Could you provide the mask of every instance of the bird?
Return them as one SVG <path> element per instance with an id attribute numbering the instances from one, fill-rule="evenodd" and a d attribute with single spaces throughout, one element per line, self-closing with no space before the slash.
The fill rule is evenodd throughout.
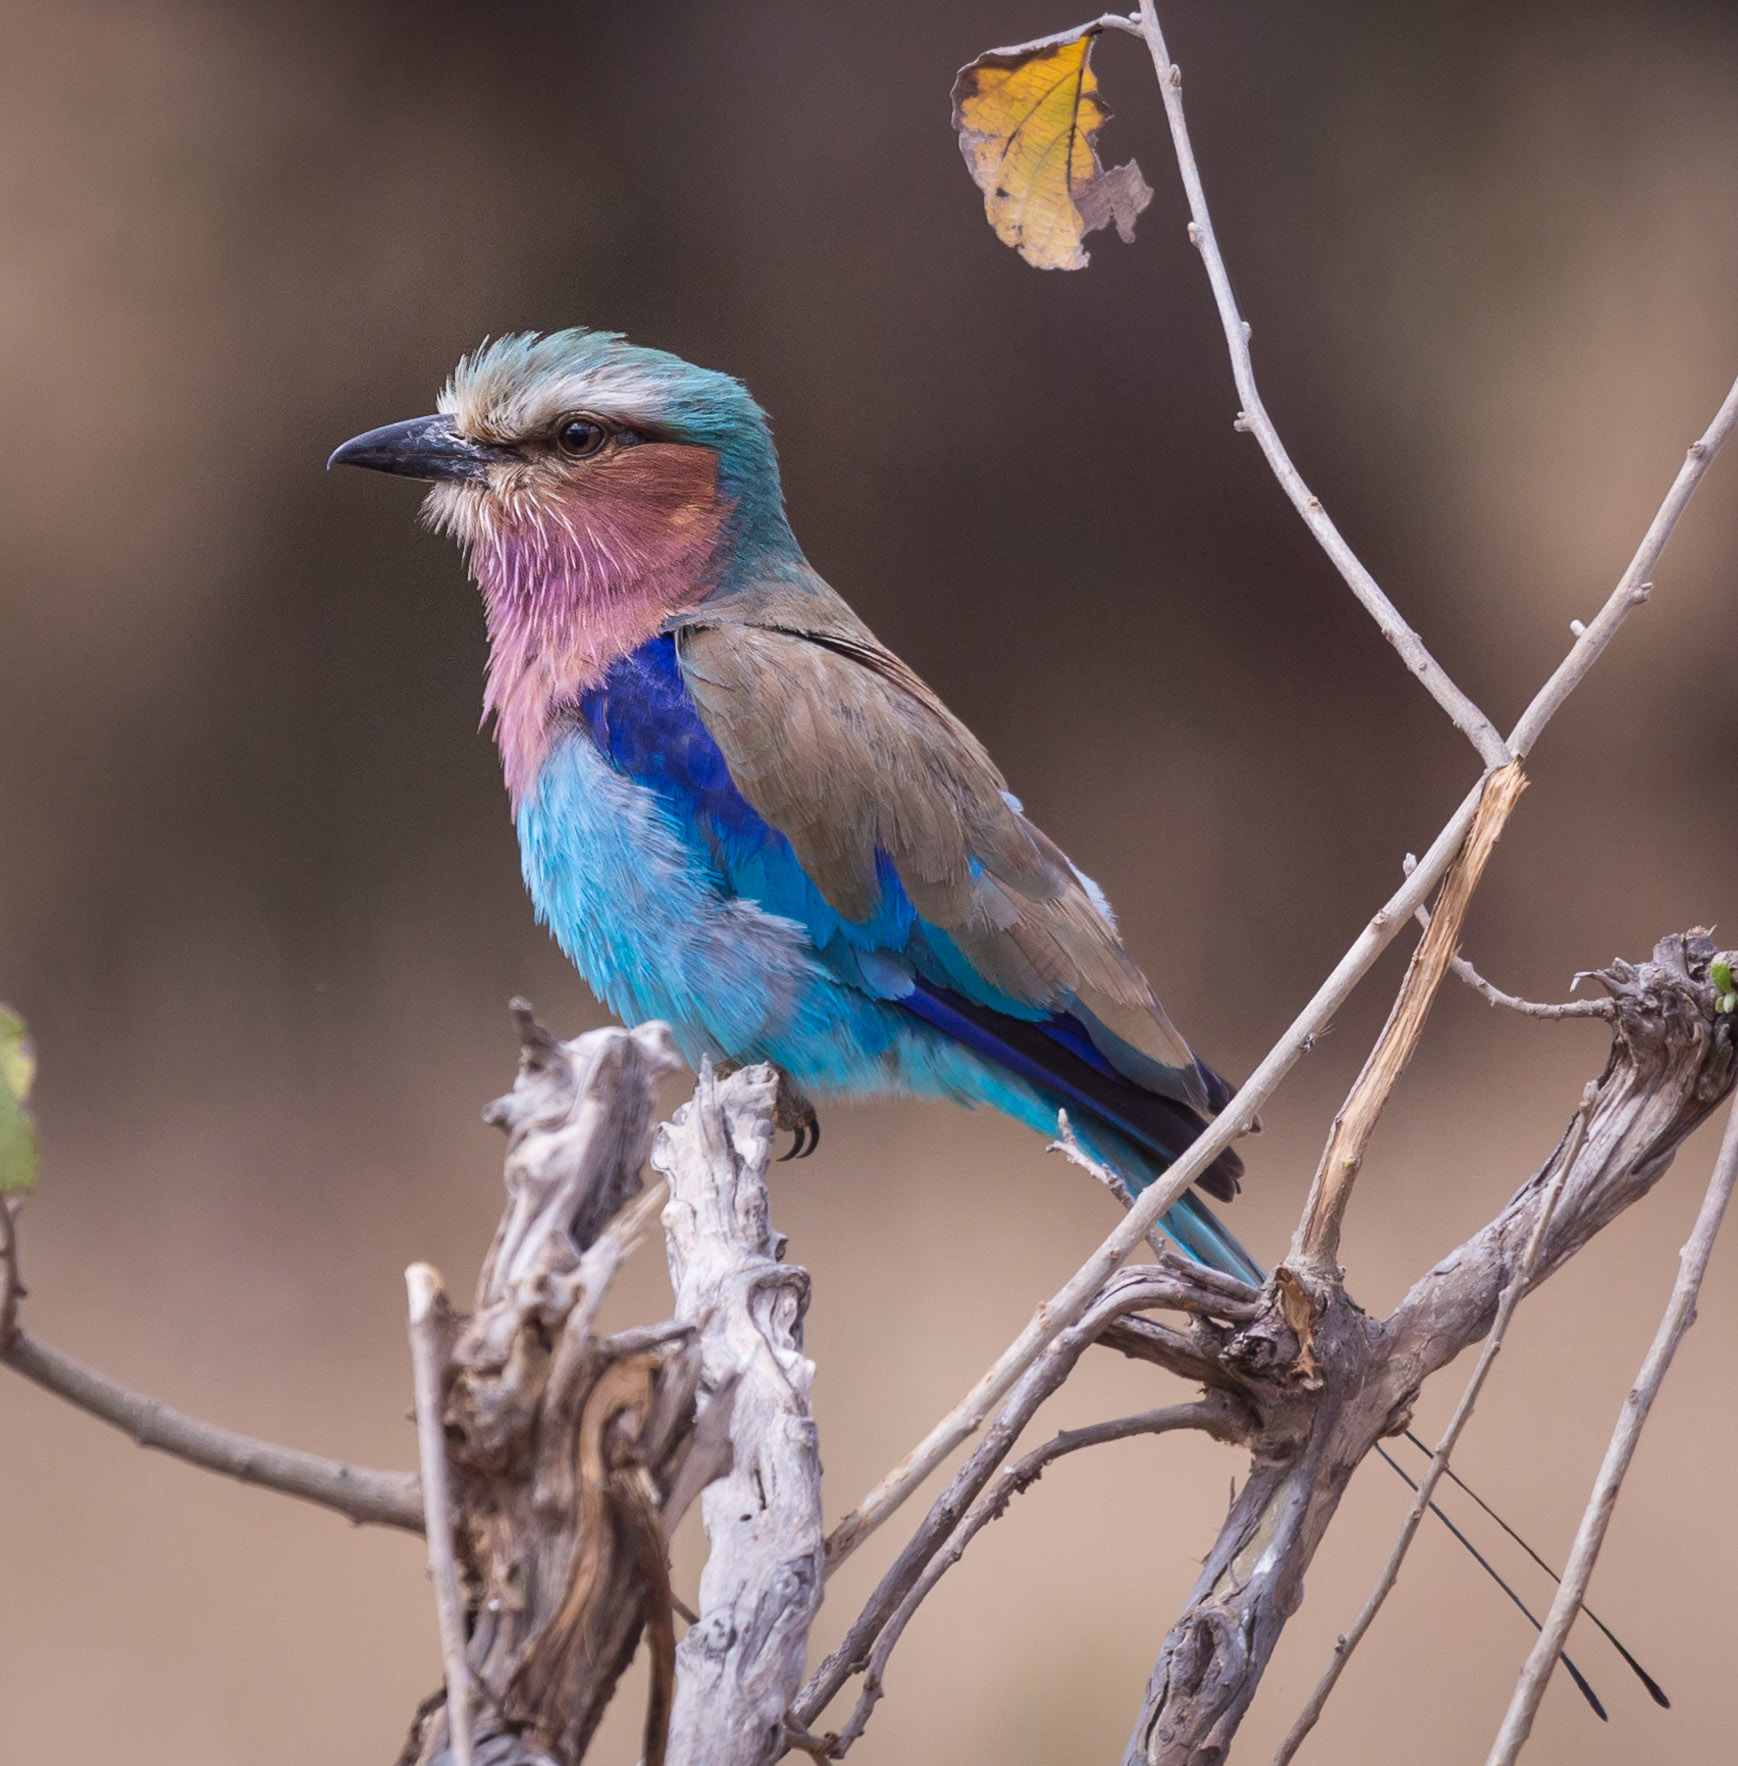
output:
<path id="1" fill-rule="evenodd" d="M 792 1156 L 819 1143 L 818 1100 L 907 1094 L 993 1108 L 1054 1137 L 1060 1116 L 1128 1200 L 1155 1182 L 1231 1099 L 1231 1087 L 1192 1052 L 1123 943 L 1104 891 L 1031 821 L 984 748 L 925 681 L 881 642 L 808 561 L 789 524 L 769 419 L 740 380 L 598 328 L 489 339 L 458 362 L 430 415 L 376 427 L 338 446 L 328 461 L 428 482 L 423 520 L 458 542 L 483 599 L 489 647 L 482 715 L 493 723 L 528 891 L 537 914 L 605 1006 L 628 1023 L 661 1018 L 690 1065 L 772 1063 Z M 1162 1230 L 1190 1259 L 1257 1286 L 1264 1272 L 1194 1188 L 1162 1218 Z M 1227 1203 L 1238 1191 L 1243 1162 L 1227 1148 L 1196 1179 L 1199 1190 Z"/>
<path id="2" fill-rule="evenodd" d="M 789 527 L 768 419 L 739 380 L 603 330 L 573 329 L 490 340 L 460 361 L 430 415 L 385 425 L 343 443 L 328 460 L 428 482 L 423 519 L 459 542 L 483 599 L 490 650 L 485 689 L 533 906 L 600 999 L 623 1020 L 663 1019 L 690 1065 L 770 1062 L 779 1072 L 780 1115 L 805 1155 L 819 1142 L 814 1097 L 916 1094 L 995 1108 L 1047 1134 L 1066 1110 L 1075 1137 L 1130 1198 L 1151 1185 L 1230 1101 L 1232 1088 L 1190 1050 L 1125 948 L 1105 893 L 1032 823 L 981 745 L 918 675 L 884 646 L 808 562 Z M 1265 1272 L 1193 1189 L 1159 1223 L 1188 1257 L 1255 1287 Z M 1244 1168 L 1228 1147 L 1195 1180 L 1215 1200 L 1233 1199 Z M 1666 1694 L 1600 1621 L 1594 1618 L 1659 1705 Z M 1517 1605 L 1520 1598 L 1433 1502 L 1429 1505 Z M 1452 1471 L 1448 1474 L 1553 1576 L 1528 1544 Z"/>

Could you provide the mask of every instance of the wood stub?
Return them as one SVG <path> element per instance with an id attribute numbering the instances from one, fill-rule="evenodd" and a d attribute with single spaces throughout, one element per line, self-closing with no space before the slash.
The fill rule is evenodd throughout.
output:
<path id="1" fill-rule="evenodd" d="M 669 1749 L 670 1766 L 767 1766 L 785 1751 L 785 1714 L 802 1681 L 808 1632 L 821 1598 L 824 1542 L 818 1441 L 808 1402 L 815 1366 L 803 1353 L 802 1326 L 810 1292 L 807 1271 L 782 1262 L 783 1241 L 771 1226 L 765 1181 L 779 1081 L 773 1068 L 754 1065 L 722 1078 L 704 1068 L 694 1097 L 659 1134 L 651 1158 L 671 1192 L 663 1215 L 677 1320 L 698 1333 L 702 1392 L 729 1403 L 728 1469 L 701 1496 L 710 1552 L 700 1583 L 700 1614 L 677 1648 L 677 1679 Z"/>
<path id="2" fill-rule="evenodd" d="M 475 1766 L 577 1766 L 643 1633 L 650 1641 L 653 1671 L 643 1750 L 647 1766 L 663 1761 L 674 1674 L 674 1622 L 665 1548 L 667 1505 L 690 1484 L 699 1417 L 700 1349 L 695 1331 L 678 1323 L 601 1338 L 593 1326 L 609 1281 L 648 1223 L 658 1197 L 641 1195 L 659 1077 L 676 1064 L 661 1026 L 596 1031 L 566 1043 L 553 1037 L 520 1008 L 521 1062 L 515 1088 L 487 1113 L 507 1133 L 506 1204 L 470 1316 L 454 1319 L 440 1390 L 463 1603 Z M 444 1700 L 421 1713 L 406 1758 L 426 1766 L 452 1758 Z"/>

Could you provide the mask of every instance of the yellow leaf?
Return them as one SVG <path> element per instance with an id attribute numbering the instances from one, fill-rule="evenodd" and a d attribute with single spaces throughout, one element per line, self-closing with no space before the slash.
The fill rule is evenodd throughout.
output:
<path id="1" fill-rule="evenodd" d="M 953 90 L 954 122 L 971 175 L 985 194 L 986 213 L 999 238 L 1037 268 L 1079 269 L 1089 262 L 1082 236 L 1114 221 L 1124 243 L 1132 242 L 1134 221 L 1153 196 L 1133 160 L 1107 171 L 1100 166 L 1095 147 L 1096 134 L 1111 115 L 1100 99 L 1089 56 L 1100 27 L 1090 26 L 1021 46 L 989 51 L 961 70 Z"/>

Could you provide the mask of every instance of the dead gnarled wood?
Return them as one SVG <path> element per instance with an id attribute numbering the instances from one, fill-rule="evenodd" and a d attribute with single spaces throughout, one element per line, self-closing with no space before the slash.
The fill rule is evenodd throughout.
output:
<path id="1" fill-rule="evenodd" d="M 771 1228 L 765 1183 L 779 1080 L 772 1067 L 742 1068 L 723 1079 L 703 1068 L 694 1097 L 659 1134 L 651 1159 L 670 1189 L 664 1219 L 677 1318 L 699 1332 L 703 1389 L 730 1393 L 729 1469 L 702 1492 L 702 1515 L 711 1550 L 700 1580 L 700 1614 L 677 1651 L 678 1676 L 669 1752 L 670 1766 L 767 1766 L 784 1751 L 786 1712 L 802 1679 L 808 1632 L 821 1598 L 824 1538 L 818 1441 L 808 1404 L 815 1366 L 802 1352 L 802 1323 L 810 1295 L 807 1271 L 783 1262 L 783 1239 Z"/>
<path id="2" fill-rule="evenodd" d="M 640 1193 L 653 1126 L 654 1084 L 676 1064 L 661 1026 L 602 1030 L 562 1043 L 517 1004 L 522 1057 L 515 1087 L 486 1113 L 509 1134 L 505 1211 L 479 1281 L 475 1311 L 445 1328 L 439 1399 L 465 1619 L 463 1694 L 476 1766 L 570 1766 L 579 1761 L 643 1632 L 650 1640 L 654 1671 L 644 1734 L 647 1766 L 663 1760 L 674 1673 L 674 1621 L 665 1545 L 679 1502 L 693 1496 L 701 1354 L 692 1329 L 676 1324 L 601 1338 L 594 1330 L 598 1307 L 614 1273 L 649 1223 L 660 1195 Z M 447 1700 L 432 1700 L 419 1714 L 404 1759 L 427 1763 L 454 1758 L 447 1703 L 454 1703 L 451 1668 Z"/>
<path id="3" fill-rule="evenodd" d="M 1647 963 L 1617 962 L 1597 975 L 1615 1005 L 1611 1057 L 1574 1129 L 1496 1218 L 1422 1277 L 1386 1320 L 1365 1315 L 1336 1276 L 1286 1271 L 1271 1286 L 1264 1316 L 1227 1334 L 1211 1353 L 1191 1338 L 1188 1359 L 1172 1355 L 1162 1339 L 1145 1343 L 1144 1354 L 1191 1376 L 1230 1383 L 1258 1420 L 1251 1436 L 1253 1467 L 1182 1614 L 1165 1639 L 1125 1755 L 1125 1766 L 1215 1766 L 1223 1760 L 1285 1623 L 1303 1597 L 1303 1576 L 1355 1469 L 1380 1440 L 1407 1427 L 1421 1383 L 1487 1334 L 1553 1193 L 1556 1199 L 1536 1248 L 1529 1288 L 1543 1281 L 1662 1177 L 1681 1143 L 1731 1091 L 1738 1065 L 1731 1017 L 1718 1013 L 1708 968 L 1717 955 L 1712 938 L 1696 933 L 1665 938 Z"/>
<path id="4" fill-rule="evenodd" d="M 593 1327 L 610 1280 L 665 1198 L 665 1185 L 645 1191 L 641 1172 L 653 1148 L 654 1083 L 676 1064 L 662 1025 L 600 1031 L 559 1042 L 518 1006 L 522 1061 L 514 1089 L 487 1113 L 508 1135 L 507 1206 L 480 1278 L 475 1312 L 440 1331 L 440 1441 L 449 1472 L 452 1529 L 464 1605 L 463 1666 L 450 1653 L 446 1699 L 431 1700 L 419 1714 L 404 1760 L 426 1766 L 577 1766 L 642 1636 L 649 1647 L 650 1689 L 642 1746 L 645 1766 L 763 1766 L 783 1749 L 784 1714 L 801 1674 L 810 1621 L 819 1602 L 822 1545 L 818 1452 L 806 1398 L 814 1367 L 800 1353 L 808 1277 L 782 1260 L 764 1189 L 778 1076 L 765 1066 L 719 1078 L 704 1069 L 695 1097 L 656 1138 L 655 1165 L 669 1187 L 665 1213 L 676 1317 L 664 1324 L 600 1336 Z M 695 1496 L 702 1496 L 713 1551 L 700 1586 L 702 1613 L 678 1649 L 668 1540 Z"/>

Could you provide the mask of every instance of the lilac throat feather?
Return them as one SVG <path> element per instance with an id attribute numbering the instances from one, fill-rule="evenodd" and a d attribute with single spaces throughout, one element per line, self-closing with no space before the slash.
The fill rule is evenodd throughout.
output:
<path id="1" fill-rule="evenodd" d="M 463 543 L 470 570 L 483 595 L 490 649 L 482 717 L 495 719 L 495 735 L 514 813 L 532 788 L 565 711 L 619 659 L 653 636 L 671 615 L 695 607 L 720 580 L 722 541 L 732 506 L 718 491 L 716 457 L 709 448 L 648 442 L 601 466 L 581 499 L 565 486 L 526 484 L 501 491 L 465 486 L 436 486 L 427 503 L 428 520 Z"/>

